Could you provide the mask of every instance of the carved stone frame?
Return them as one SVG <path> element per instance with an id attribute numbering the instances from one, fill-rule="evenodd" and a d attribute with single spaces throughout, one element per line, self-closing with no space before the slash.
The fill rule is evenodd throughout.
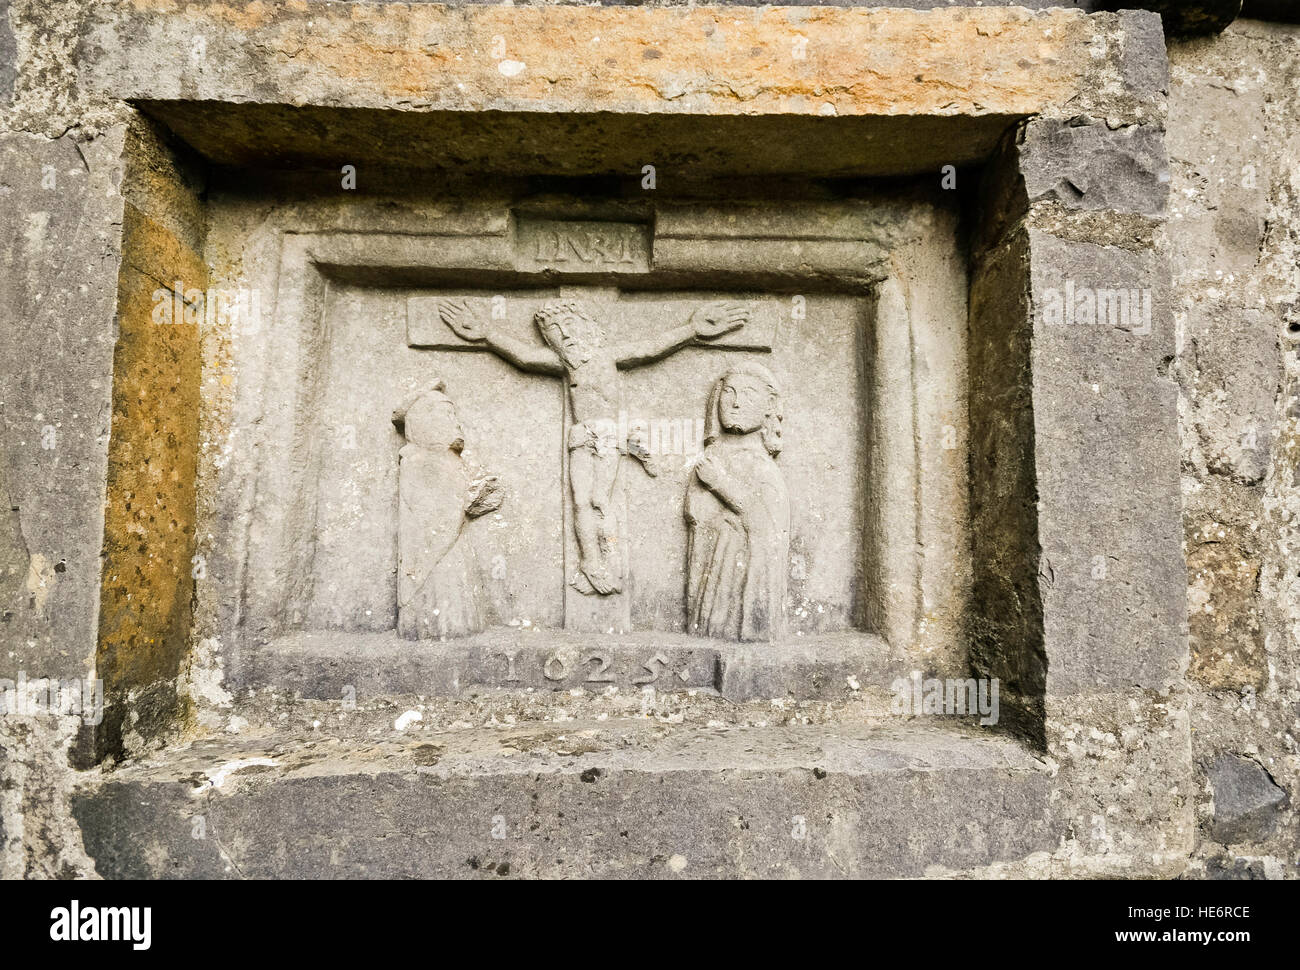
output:
<path id="1" fill-rule="evenodd" d="M 685 684 L 716 689 L 729 698 L 838 696 L 850 676 L 884 698 L 888 683 L 914 669 L 964 677 L 970 666 L 963 634 L 970 584 L 965 476 L 966 456 L 964 280 L 951 269 L 961 264 L 955 213 L 925 202 L 901 203 L 871 197 L 837 203 L 664 203 L 639 207 L 631 217 L 646 228 L 651 257 L 643 272 L 558 274 L 533 264 L 519 237 L 538 212 L 573 220 L 599 211 L 590 199 L 467 206 L 427 235 L 385 233 L 363 224 L 343 232 L 300 223 L 278 228 L 278 259 L 246 273 L 239 285 L 275 286 L 274 305 L 264 309 L 275 325 L 236 337 L 230 353 L 243 378 L 230 422 L 259 431 L 212 484 L 211 554 L 240 596 L 238 613 L 213 603 L 216 622 L 199 634 L 221 641 L 231 686 L 291 688 L 311 697 L 336 698 L 344 684 L 373 692 L 447 692 L 506 685 L 500 657 L 539 650 L 536 636 L 499 634 L 484 643 L 406 643 L 377 636 L 333 637 L 294 633 L 285 624 L 309 572 L 315 438 L 287 416 L 309 413 L 314 363 L 323 355 L 322 307 L 331 278 L 375 285 L 552 285 L 556 283 L 749 289 L 765 287 L 784 293 L 830 291 L 860 298 L 874 322 L 861 336 L 865 367 L 867 488 L 862 539 L 867 631 L 775 647 L 657 639 L 651 649 L 642 637 L 599 638 L 602 651 L 656 653 L 699 673 Z M 572 678 L 525 677 L 508 685 L 568 689 Z M 556 645 L 548 644 L 537 662 L 520 666 L 535 675 Z M 266 361 L 276 361 L 275 376 L 255 376 Z M 244 532 L 227 532 L 229 522 L 248 522 Z"/>
<path id="2" fill-rule="evenodd" d="M 465 169 L 606 176 L 637 171 L 653 145 L 664 169 L 700 174 L 911 175 L 982 166 L 985 180 L 971 224 L 968 344 L 973 600 L 971 642 L 975 673 L 1001 679 L 1005 721 L 1028 745 L 992 758 L 920 726 L 905 740 L 866 740 L 850 767 L 849 803 L 864 840 L 841 849 L 856 872 L 921 875 L 1037 858 L 1043 873 L 1160 875 L 1178 871 L 1192 837 L 1190 746 L 1183 694 L 1186 636 L 1176 391 L 1167 371 L 1176 340 L 1166 301 L 1168 258 L 1159 243 L 1167 190 L 1162 131 L 1167 67 L 1158 17 L 1140 12 L 1087 16 L 1077 11 L 942 10 L 519 7 L 308 3 L 271 17 L 232 19 L 224 5 L 191 5 L 183 12 L 103 7 L 85 36 L 86 76 L 104 98 L 135 104 L 152 118 L 160 138 L 117 138 L 128 166 L 122 194 L 148 218 L 122 239 L 121 262 L 170 280 L 202 246 L 201 163 L 318 165 L 333 186 L 341 160 L 379 164 L 406 150 L 408 163 L 446 151 Z M 129 609 L 104 588 L 97 645 L 73 645 L 108 674 L 120 709 L 181 671 L 187 645 L 176 640 L 173 614 L 129 645 L 110 638 Z M 1042 315 L 1046 293 L 1068 280 L 1148 288 L 1157 298 L 1152 330 L 1055 326 Z M 549 30 L 610 39 L 604 46 L 529 47 L 528 70 L 510 79 L 482 58 L 447 59 L 439 43 L 485 52 L 497 33 L 544 38 Z M 937 819 L 888 810 L 895 756 L 922 757 L 929 769 L 906 779 Z M 806 37 L 808 60 L 715 55 L 720 24 L 742 52 Z M 104 576 L 130 574 L 136 542 L 114 543 L 113 521 L 106 524 Z M 320 277 L 304 234 L 279 292 Z M 129 463 L 116 421 L 107 451 L 109 504 L 124 501 L 111 469 Z M 172 729 L 171 707 L 133 713 L 136 730 L 157 737 Z M 113 363 L 114 390 L 153 372 L 126 354 Z M 681 781 L 705 805 L 720 793 L 715 776 L 700 772 Z M 123 327 L 139 324 L 139 305 L 124 289 L 115 294 Z M 884 272 L 886 302 L 907 306 L 906 280 Z M 196 31 L 205 37 L 210 61 L 232 68 L 213 71 L 189 58 Z M 950 833 L 973 826 L 984 847 L 955 846 Z M 357 39 L 357 18 L 388 39 L 377 48 Z M 100 843 L 133 837 L 116 812 Z M 97 311 L 103 291 L 85 297 L 103 334 L 116 323 Z M 508 791 L 509 781 L 496 776 L 474 798 Z M 468 235 L 491 249 L 504 227 Z M 198 360 L 197 343 L 176 349 L 181 364 Z M 806 784 L 800 776 L 774 774 L 780 787 Z M 140 804 L 140 790 L 125 788 L 121 804 Z M 179 837 L 177 858 L 201 849 Z M 193 588 L 178 564 L 177 593 Z M 1118 167 L 1137 176 L 1119 183 L 1109 176 Z"/>

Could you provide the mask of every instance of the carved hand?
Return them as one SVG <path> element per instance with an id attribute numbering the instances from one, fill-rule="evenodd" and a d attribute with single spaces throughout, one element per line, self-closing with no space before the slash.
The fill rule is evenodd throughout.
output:
<path id="1" fill-rule="evenodd" d="M 455 301 L 443 299 L 438 301 L 437 307 L 441 320 L 461 339 L 472 342 L 481 342 L 487 338 L 487 326 L 467 301 Z"/>
<path id="2" fill-rule="evenodd" d="M 701 457 L 695 464 L 695 472 L 700 481 L 707 487 L 713 486 L 718 480 L 720 471 L 715 460 L 709 457 Z"/>
<path id="3" fill-rule="evenodd" d="M 711 340 L 743 327 L 751 319 L 751 308 L 745 304 L 722 302 L 717 302 L 705 306 L 695 311 L 691 319 L 696 335 L 702 339 Z"/>
<path id="4" fill-rule="evenodd" d="M 742 504 L 727 489 L 727 474 L 720 464 L 714 459 L 710 457 L 703 457 L 695 465 L 695 473 L 700 482 L 728 506 L 738 513 L 743 512 Z"/>

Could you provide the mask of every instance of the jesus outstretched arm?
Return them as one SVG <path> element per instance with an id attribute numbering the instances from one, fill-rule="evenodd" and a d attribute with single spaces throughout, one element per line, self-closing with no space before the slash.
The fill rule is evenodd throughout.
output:
<path id="1" fill-rule="evenodd" d="M 439 315 L 443 322 L 462 339 L 472 343 L 483 344 L 504 360 L 521 370 L 553 376 L 565 374 L 565 368 L 556 354 L 547 347 L 528 343 L 505 335 L 493 334 L 467 301 L 441 300 L 438 305 Z"/>
<path id="2" fill-rule="evenodd" d="M 712 303 L 694 312 L 688 323 L 619 348 L 616 365 L 621 369 L 628 369 L 654 362 L 697 340 L 712 341 L 745 325 L 750 319 L 751 311 L 748 306 L 736 303 Z"/>

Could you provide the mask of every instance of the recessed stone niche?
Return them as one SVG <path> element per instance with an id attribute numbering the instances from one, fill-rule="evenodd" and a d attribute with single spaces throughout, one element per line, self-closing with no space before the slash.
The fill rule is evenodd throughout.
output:
<path id="1" fill-rule="evenodd" d="M 696 185 L 689 197 L 639 190 L 579 195 L 562 185 L 502 193 L 500 183 L 411 191 L 397 204 L 333 190 L 285 204 L 235 176 L 209 190 L 210 285 L 217 291 L 258 294 L 255 307 L 210 340 L 234 382 L 208 381 L 206 427 L 225 430 L 200 489 L 198 534 L 221 568 L 198 632 L 222 644 L 230 687 L 278 687 L 325 699 L 356 692 L 452 694 L 498 688 L 708 690 L 732 699 L 841 696 L 848 678 L 879 690 L 912 669 L 957 677 L 971 669 L 963 632 L 971 582 L 967 473 L 966 276 L 956 205 L 918 187 L 811 186 L 794 180 L 767 194 L 724 182 Z"/>
<path id="2" fill-rule="evenodd" d="M 1044 856 L 1085 874 L 1170 872 L 1192 827 L 1187 722 L 1178 694 L 1186 645 L 1173 354 L 1165 256 L 1156 245 L 1168 187 L 1162 140 L 1164 42 L 1154 15 L 1011 11 L 338 4 L 309 2 L 235 19 L 227 6 L 105 12 L 84 45 L 110 96 L 138 107 L 124 151 L 124 222 L 108 488 L 107 522 L 97 664 L 107 683 L 106 751 L 168 736 L 187 711 L 176 682 L 189 683 L 207 738 L 92 779 L 76 805 L 87 849 L 105 874 L 454 874 L 470 859 L 509 860 L 512 874 L 650 874 L 689 856 L 687 873 L 942 875 Z M 1000 719 L 994 731 L 957 719 L 889 716 L 890 682 L 912 671 L 1000 682 Z M 1151 328 L 1057 325 L 1039 310 L 1072 279 L 1079 286 L 1151 290 Z M 155 326 L 149 297 L 174 281 L 258 306 L 257 319 L 200 328 Z M 197 429 L 197 468 L 153 459 L 154 427 Z M 499 33 L 527 45 L 527 69 L 509 78 L 487 54 Z M 175 529 L 151 529 L 160 501 L 175 506 Z M 200 811 L 221 840 L 191 838 Z M 206 38 L 207 61 L 192 58 L 196 29 Z"/>

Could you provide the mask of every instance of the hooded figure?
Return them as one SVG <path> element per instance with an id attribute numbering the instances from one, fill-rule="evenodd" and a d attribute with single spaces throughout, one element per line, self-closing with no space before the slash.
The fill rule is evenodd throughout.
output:
<path id="1" fill-rule="evenodd" d="M 445 638 L 471 635 L 486 629 L 489 613 L 475 554 L 463 533 L 468 521 L 500 507 L 502 496 L 496 476 L 474 478 L 461 455 L 465 438 L 453 403 L 444 392 L 444 383 L 440 380 L 405 407 L 393 412 L 393 423 L 408 441 L 399 451 L 398 580 L 398 634 L 409 639 Z"/>
<path id="2" fill-rule="evenodd" d="M 703 451 L 692 470 L 684 510 L 689 532 L 687 580 L 687 632 L 701 636 L 744 641 L 769 641 L 784 635 L 786 616 L 785 601 L 790 532 L 790 506 L 787 488 L 775 458 L 781 450 L 782 402 L 773 374 L 757 363 L 745 363 L 732 369 L 716 382 L 709 399 Z"/>

